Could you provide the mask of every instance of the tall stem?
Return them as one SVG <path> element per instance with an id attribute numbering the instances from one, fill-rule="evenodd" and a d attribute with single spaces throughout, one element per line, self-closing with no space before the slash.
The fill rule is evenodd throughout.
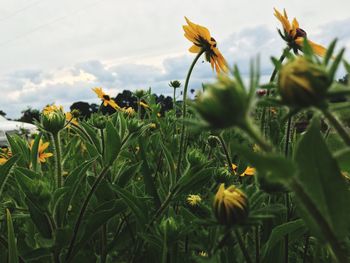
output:
<path id="1" fill-rule="evenodd" d="M 252 263 L 252 261 L 249 255 L 248 251 L 245 246 L 243 240 L 241 236 L 241 234 L 238 229 L 235 229 L 234 232 L 240 248 L 243 255 L 245 259 L 245 262 L 250 263 Z"/>
<path id="2" fill-rule="evenodd" d="M 196 56 L 191 65 L 187 74 L 187 76 L 185 82 L 183 93 L 182 112 L 182 122 L 181 133 L 180 142 L 179 155 L 177 165 L 177 177 L 179 177 L 180 173 L 180 167 L 182 159 L 184 145 L 185 131 L 185 125 L 184 121 L 186 116 L 186 109 L 187 91 L 190 77 L 194 67 L 196 63 L 201 56 L 205 51 L 206 50 L 201 50 Z"/>
<path id="3" fill-rule="evenodd" d="M 345 131 L 344 127 L 336 118 L 328 109 L 321 109 L 322 112 L 327 119 L 347 145 L 350 146 L 350 137 L 346 130 Z"/>
<path id="4" fill-rule="evenodd" d="M 265 123 L 266 113 L 267 107 L 264 107 L 261 116 L 260 121 L 260 129 L 265 135 Z M 290 47 L 286 47 L 288 48 L 285 48 L 282 54 L 279 59 L 279 63 L 282 63 L 286 57 L 286 56 L 289 52 L 291 48 Z M 276 65 L 270 77 L 269 83 L 272 83 L 275 79 L 277 75 L 278 71 L 278 67 Z M 270 90 L 268 90 L 266 95 L 269 96 L 270 94 Z"/>
<path id="5" fill-rule="evenodd" d="M 54 145 L 55 155 L 55 164 L 56 188 L 61 188 L 62 186 L 62 168 L 61 157 L 61 153 L 60 138 L 59 133 L 54 133 L 56 134 L 52 134 L 53 141 Z"/>
<path id="6" fill-rule="evenodd" d="M 232 174 L 235 174 L 235 171 L 232 166 L 232 161 L 227 148 L 225 143 L 222 137 L 220 135 L 218 136 L 217 137 L 224 151 L 229 168 L 232 172 Z"/>
<path id="7" fill-rule="evenodd" d="M 175 111 L 176 113 L 176 89 L 174 86 L 173 91 L 173 108 Z"/>
<path id="8" fill-rule="evenodd" d="M 273 148 L 271 144 L 267 142 L 267 140 L 262 136 L 254 125 L 248 120 L 245 123 L 240 126 L 242 130 L 246 132 L 257 144 L 260 148 L 266 152 L 272 152 L 273 150 Z"/>

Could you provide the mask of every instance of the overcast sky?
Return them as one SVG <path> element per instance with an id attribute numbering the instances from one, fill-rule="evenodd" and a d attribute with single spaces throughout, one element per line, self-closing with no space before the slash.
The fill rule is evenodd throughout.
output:
<path id="1" fill-rule="evenodd" d="M 67 111 L 74 100 L 100 103 L 90 88 L 101 86 L 113 96 L 124 89 L 132 90 L 151 87 L 155 93 L 172 94 L 167 82 L 174 79 L 183 80 L 194 55 L 187 51 L 191 44 L 183 36 L 184 15 L 196 23 L 206 26 L 217 41 L 220 49 L 231 66 L 236 62 L 244 74 L 247 70 L 250 59 L 260 53 L 262 74 L 267 76 L 271 71 L 270 55 L 278 56 L 285 45 L 275 30 L 280 25 L 273 15 L 273 7 L 280 9 L 286 8 L 290 18 L 296 17 L 299 21 L 301 28 L 308 32 L 309 39 L 327 46 L 334 37 L 339 37 L 341 46 L 350 47 L 350 0 L 321 1 L 317 0 L 262 1 L 258 0 L 219 0 L 215 1 L 203 0 L 130 0 L 126 1 L 112 0 L 0 0 L 0 109 L 6 112 L 8 117 L 15 118 L 20 117 L 20 112 L 29 106 L 40 109 L 48 103 L 56 103 L 64 105 Z M 202 82 L 211 81 L 215 76 L 208 63 L 199 63 L 195 69 L 190 88 L 199 88 Z M 349 51 L 345 58 L 350 58 Z"/>

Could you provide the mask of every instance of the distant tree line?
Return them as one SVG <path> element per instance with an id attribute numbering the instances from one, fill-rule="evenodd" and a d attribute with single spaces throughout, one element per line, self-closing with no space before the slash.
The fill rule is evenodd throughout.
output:
<path id="1" fill-rule="evenodd" d="M 70 111 L 75 110 L 79 110 L 81 119 L 88 118 L 94 113 L 100 110 L 104 114 L 111 114 L 115 112 L 115 110 L 109 106 L 105 107 L 102 104 L 98 105 L 94 103 L 89 104 L 89 103 L 81 101 L 73 103 L 70 107 Z M 118 94 L 115 98 L 112 98 L 120 107 L 125 108 L 132 107 L 136 111 L 138 110 L 137 99 L 132 92 L 128 90 L 124 90 L 123 92 Z M 40 118 L 40 110 L 29 107 L 21 112 L 21 117 L 17 120 L 23 122 L 32 123 Z M 160 104 L 161 108 L 161 112 L 162 116 L 166 111 L 168 111 L 173 108 L 173 100 L 170 96 L 159 95 L 153 94 L 155 99 L 156 103 Z M 6 113 L 0 110 L 0 115 L 6 116 Z"/>

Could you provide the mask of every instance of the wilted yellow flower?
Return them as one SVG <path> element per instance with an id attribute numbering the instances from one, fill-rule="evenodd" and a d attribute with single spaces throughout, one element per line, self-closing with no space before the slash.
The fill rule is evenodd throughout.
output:
<path id="1" fill-rule="evenodd" d="M 236 164 L 232 163 L 231 166 L 232 169 L 235 173 L 237 171 L 237 167 L 238 167 Z"/>
<path id="2" fill-rule="evenodd" d="M 110 98 L 111 97 L 103 92 L 102 88 L 98 87 L 92 89 L 103 102 L 103 105 L 106 106 L 108 105 L 117 110 L 120 109 L 120 108 L 114 100 Z"/>
<path id="3" fill-rule="evenodd" d="M 45 163 L 47 158 L 51 157 L 54 155 L 51 153 L 45 153 L 45 151 L 48 147 L 49 146 L 49 142 L 42 143 L 44 142 L 41 140 L 40 139 L 38 150 L 38 161 L 42 163 Z M 30 149 L 32 149 L 34 142 L 34 140 L 32 140 L 30 144 Z"/>
<path id="4" fill-rule="evenodd" d="M 247 176 L 251 176 L 255 175 L 256 171 L 256 169 L 252 167 L 248 166 L 245 170 L 240 176 L 242 177 Z"/>
<path id="5" fill-rule="evenodd" d="M 192 22 L 186 17 L 185 18 L 188 25 L 184 25 L 183 28 L 185 32 L 184 36 L 194 44 L 188 50 L 193 53 L 198 53 L 204 50 L 206 59 L 210 63 L 212 68 L 216 70 L 217 73 L 220 73 L 221 71 L 226 72 L 228 71 L 227 63 L 217 47 L 217 43 L 215 39 L 211 35 L 208 29 Z"/>
<path id="6" fill-rule="evenodd" d="M 291 24 L 288 18 L 286 11 L 284 10 L 283 14 L 279 12 L 275 7 L 274 9 L 275 13 L 274 14 L 276 18 L 280 21 L 282 25 L 284 30 L 284 34 L 282 34 L 279 30 L 279 32 L 281 36 L 293 50 L 295 53 L 299 50 L 303 51 L 302 50 L 302 46 L 304 42 L 304 39 L 307 38 L 307 34 L 304 30 L 299 27 L 299 24 L 295 17 L 292 22 Z M 307 41 L 310 46 L 313 50 L 314 53 L 320 56 L 324 56 L 326 52 L 326 48 L 307 39 Z"/>
<path id="7" fill-rule="evenodd" d="M 192 206 L 196 206 L 200 203 L 202 199 L 201 199 L 200 195 L 194 195 L 190 194 L 189 196 L 188 194 L 187 200 L 188 204 L 190 204 Z"/>
<path id="8" fill-rule="evenodd" d="M 248 215 L 249 210 L 248 209 L 248 200 L 245 194 L 240 190 L 236 187 L 232 185 L 226 189 L 223 183 L 222 183 L 219 188 L 214 200 L 213 208 L 215 216 L 220 224 L 228 225 L 232 225 L 244 221 Z"/>

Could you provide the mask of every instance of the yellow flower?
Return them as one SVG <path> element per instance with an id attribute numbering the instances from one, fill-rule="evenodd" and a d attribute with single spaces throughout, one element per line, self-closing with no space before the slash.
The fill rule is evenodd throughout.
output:
<path id="1" fill-rule="evenodd" d="M 190 194 L 189 196 L 188 194 L 187 200 L 188 204 L 190 204 L 192 206 L 197 206 L 201 201 L 202 200 L 200 196 L 198 195 L 194 195 Z"/>
<path id="2" fill-rule="evenodd" d="M 237 171 L 237 167 L 238 167 L 236 164 L 232 163 L 231 166 L 232 169 L 235 173 Z"/>
<path id="3" fill-rule="evenodd" d="M 217 73 L 224 72 L 228 72 L 227 62 L 222 55 L 217 47 L 217 43 L 215 39 L 211 36 L 208 29 L 192 22 L 186 17 L 185 18 L 188 25 L 184 25 L 183 28 L 185 32 L 184 36 L 194 44 L 188 50 L 193 53 L 198 53 L 204 50 L 206 58 L 206 60 L 210 63 L 212 68 L 216 70 Z"/>
<path id="4" fill-rule="evenodd" d="M 71 112 L 69 112 L 65 113 L 65 114 L 67 122 L 69 122 L 77 126 L 79 125 L 77 119 L 73 116 Z"/>
<path id="5" fill-rule="evenodd" d="M 160 118 L 161 116 L 161 114 L 159 113 L 157 113 L 157 117 Z"/>
<path id="6" fill-rule="evenodd" d="M 274 14 L 276 18 L 280 21 L 282 25 L 284 30 L 284 34 L 283 35 L 279 29 L 279 32 L 281 36 L 293 50 L 296 54 L 298 50 L 302 51 L 302 47 L 304 42 L 304 39 L 307 38 L 307 34 L 304 30 L 299 27 L 299 24 L 295 17 L 292 22 L 292 24 L 288 19 L 288 17 L 286 11 L 284 10 L 283 14 L 278 11 L 278 10 L 274 8 L 275 13 Z M 326 52 L 326 48 L 320 45 L 315 43 L 308 39 L 308 43 L 311 47 L 312 48 L 314 53 L 320 56 L 324 56 Z"/>
<path id="7" fill-rule="evenodd" d="M 12 153 L 10 149 L 8 148 L 2 148 L 0 152 L 0 165 L 1 165 L 5 164 L 8 160 L 8 159 L 12 157 Z"/>
<path id="8" fill-rule="evenodd" d="M 200 251 L 199 254 L 200 257 L 208 257 L 208 253 L 204 251 Z"/>
<path id="9" fill-rule="evenodd" d="M 108 105 L 117 110 L 120 109 L 120 108 L 113 99 L 111 99 L 109 95 L 105 94 L 102 89 L 103 88 L 97 87 L 92 89 L 103 102 L 103 105 L 106 106 Z"/>
<path id="10" fill-rule="evenodd" d="M 132 116 L 135 115 L 135 110 L 131 107 L 127 107 L 129 108 L 123 108 L 123 112 L 125 112 L 128 116 Z"/>
<path id="11" fill-rule="evenodd" d="M 213 205 L 214 213 L 216 217 L 220 224 L 228 225 L 232 225 L 244 221 L 248 215 L 249 210 L 248 209 L 248 200 L 245 194 L 240 190 L 236 187 L 232 185 L 226 189 L 223 183 L 222 183 L 219 188 L 216 194 Z"/>
<path id="12" fill-rule="evenodd" d="M 38 161 L 42 163 L 45 163 L 47 158 L 51 157 L 54 155 L 51 153 L 45 153 L 44 151 L 48 148 L 49 144 L 49 142 L 43 143 L 42 139 L 41 141 L 40 139 L 38 150 Z M 32 140 L 30 145 L 30 149 L 32 149 L 34 142 L 34 140 Z"/>
<path id="13" fill-rule="evenodd" d="M 50 105 L 48 105 L 43 109 L 42 113 L 47 116 L 49 117 L 53 116 L 54 113 L 61 111 L 63 111 L 63 107 L 61 106 L 62 105 L 58 106 L 54 104 Z"/>
<path id="14" fill-rule="evenodd" d="M 141 106 L 145 108 L 149 108 L 149 105 L 141 101 L 139 102 L 140 106 Z"/>
<path id="15" fill-rule="evenodd" d="M 256 144 L 254 144 L 253 147 L 253 151 L 256 152 L 261 152 L 261 151 L 260 147 Z"/>
<path id="16" fill-rule="evenodd" d="M 240 176 L 242 177 L 247 176 L 251 176 L 255 175 L 256 171 L 256 169 L 252 167 L 248 166 L 245 170 Z"/>

